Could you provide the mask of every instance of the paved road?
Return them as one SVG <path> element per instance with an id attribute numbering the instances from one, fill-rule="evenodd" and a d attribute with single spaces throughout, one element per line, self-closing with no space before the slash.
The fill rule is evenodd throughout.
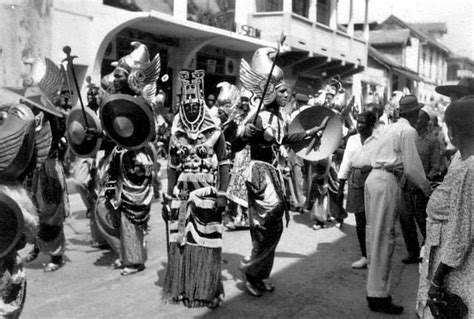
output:
<path id="1" fill-rule="evenodd" d="M 159 201 L 152 205 L 151 231 L 147 238 L 149 257 L 145 271 L 128 277 L 122 277 L 118 270 L 113 270 L 108 266 L 114 259 L 108 251 L 94 249 L 88 246 L 89 238 L 88 221 L 85 217 L 85 208 L 78 195 L 70 195 L 72 213 L 65 226 L 67 240 L 66 265 L 54 273 L 43 273 L 42 266 L 49 260 L 43 255 L 27 266 L 28 290 L 26 303 L 22 318 L 321 318 L 391 318 L 371 312 L 367 309 L 365 298 L 366 270 L 352 270 L 349 264 L 360 256 L 356 239 L 354 218 L 351 214 L 342 229 L 331 228 L 314 231 L 308 216 L 295 213 L 278 246 L 272 278 L 277 288 L 273 293 L 257 299 L 244 293 L 238 266 L 241 259 L 250 252 L 251 247 L 249 231 L 224 232 L 224 240 L 222 273 L 226 295 L 224 303 L 214 311 L 204 308 L 188 309 L 181 305 L 163 304 L 160 298 L 166 260 L 164 223 L 161 219 Z M 400 261 L 405 254 L 403 241 L 399 233 L 394 258 L 394 300 L 406 308 L 405 314 L 397 318 L 414 318 L 414 309 L 418 279 L 417 266 L 413 265 L 404 266 Z M 19 253 L 26 255 L 28 247 Z"/>

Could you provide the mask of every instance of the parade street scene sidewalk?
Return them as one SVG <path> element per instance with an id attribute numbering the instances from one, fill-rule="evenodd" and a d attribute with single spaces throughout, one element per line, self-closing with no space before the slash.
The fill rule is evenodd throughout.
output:
<path id="1" fill-rule="evenodd" d="M 280 245 L 276 252 L 274 271 L 275 292 L 257 299 L 244 292 L 242 275 L 238 268 L 241 260 L 251 249 L 250 235 L 248 230 L 224 232 L 222 271 L 226 299 L 216 311 L 205 308 L 187 308 L 171 304 L 164 304 L 161 299 L 161 289 L 167 259 L 165 225 L 161 217 L 161 203 L 153 202 L 151 219 L 147 241 L 149 260 L 144 271 L 128 277 L 120 276 L 119 270 L 112 270 L 111 265 L 113 258 L 107 250 L 92 249 L 89 245 L 90 237 L 89 220 L 85 218 L 85 208 L 77 193 L 70 196 L 72 215 L 64 222 L 67 241 L 66 266 L 54 273 L 43 273 L 43 264 L 48 262 L 47 258 L 41 256 L 26 267 L 29 277 L 29 290 L 23 316 L 28 319 L 57 318 L 210 318 L 389 318 L 393 316 L 373 313 L 366 307 L 365 292 L 367 269 L 355 270 L 350 267 L 351 262 L 358 257 L 354 218 L 351 214 L 342 228 L 333 227 L 315 232 L 309 217 L 298 213 L 291 213 L 292 221 L 284 231 Z M 414 308 L 418 283 L 418 265 L 405 265 L 401 261 L 405 254 L 403 240 L 398 229 L 393 270 L 393 299 L 408 310 L 399 318 L 415 318 Z M 24 255 L 27 249 L 19 253 Z"/>

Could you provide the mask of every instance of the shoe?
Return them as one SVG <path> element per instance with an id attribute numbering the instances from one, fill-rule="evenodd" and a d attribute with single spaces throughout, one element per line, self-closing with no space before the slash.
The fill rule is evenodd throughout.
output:
<path id="1" fill-rule="evenodd" d="M 245 287 L 248 293 L 251 295 L 255 297 L 261 297 L 263 295 L 262 291 L 259 290 L 256 286 L 252 285 L 249 281 L 245 281 Z"/>
<path id="2" fill-rule="evenodd" d="M 404 309 L 402 306 L 399 306 L 392 303 L 392 301 L 391 297 L 382 298 L 368 297 L 367 296 L 368 305 L 371 311 L 397 315 L 402 313 Z"/>
<path id="3" fill-rule="evenodd" d="M 344 223 L 344 220 L 342 219 L 336 219 L 336 224 L 334 225 L 338 228 L 342 228 Z"/>
<path id="4" fill-rule="evenodd" d="M 403 259 L 402 258 L 402 263 L 407 264 L 417 264 L 421 262 L 421 258 L 417 257 L 409 257 L 411 256 L 407 257 Z"/>
<path id="5" fill-rule="evenodd" d="M 319 224 L 316 224 L 312 226 L 313 230 L 319 230 L 323 228 L 324 228 L 324 226 Z"/>
<path id="6" fill-rule="evenodd" d="M 139 264 L 141 265 L 130 267 L 124 267 L 121 273 L 122 276 L 126 276 L 131 275 L 142 271 L 146 268 L 145 267 L 143 264 Z"/>
<path id="7" fill-rule="evenodd" d="M 63 266 L 64 264 L 64 262 L 60 263 L 61 264 L 51 262 L 47 264 L 44 269 L 44 272 L 53 272 L 57 270 Z"/>
<path id="8" fill-rule="evenodd" d="M 206 305 L 209 309 L 215 309 L 220 306 L 221 299 L 218 297 L 216 297 Z"/>
<path id="9" fill-rule="evenodd" d="M 33 261 L 38 258 L 39 253 L 39 249 L 38 249 L 35 247 L 25 256 L 24 261 L 25 263 L 29 263 Z"/>
<path id="10" fill-rule="evenodd" d="M 122 269 L 124 267 L 122 263 L 119 259 L 116 259 L 111 265 L 112 268 L 115 269 Z"/>
<path id="11" fill-rule="evenodd" d="M 352 263 L 351 267 L 355 269 L 363 269 L 367 268 L 368 263 L 368 259 L 365 257 L 363 257 L 357 261 L 353 263 Z"/>
<path id="12" fill-rule="evenodd" d="M 259 290 L 267 292 L 273 292 L 275 290 L 275 286 L 269 282 L 261 281 L 255 284 L 255 285 Z"/>

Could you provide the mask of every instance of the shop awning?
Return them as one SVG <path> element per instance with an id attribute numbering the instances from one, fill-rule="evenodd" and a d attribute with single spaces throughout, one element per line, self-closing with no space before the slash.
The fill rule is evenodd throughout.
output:
<path id="1" fill-rule="evenodd" d="M 205 41 L 210 40 L 209 44 L 216 47 L 243 52 L 252 52 L 261 47 L 276 47 L 276 43 L 250 37 L 226 30 L 213 27 L 199 23 L 187 20 L 178 19 L 170 15 L 155 11 L 150 11 L 147 18 L 137 19 L 135 23 L 130 25 L 144 31 L 158 36 L 160 35 L 166 38 L 172 37 L 181 41 L 188 40 L 192 40 Z"/>

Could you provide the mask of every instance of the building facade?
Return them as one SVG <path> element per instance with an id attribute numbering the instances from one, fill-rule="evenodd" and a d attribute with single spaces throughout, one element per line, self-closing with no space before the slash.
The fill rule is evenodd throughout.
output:
<path id="1" fill-rule="evenodd" d="M 354 35 L 353 26 L 341 31 L 337 24 L 337 0 L 186 0 L 90 0 L 78 1 L 56 0 L 14 0 L 0 6 L 0 16 L 5 26 L 0 29 L 1 86 L 19 86 L 24 68 L 23 60 L 32 56 L 45 56 L 58 63 L 64 59 L 63 46 L 70 46 L 75 59 L 76 73 L 82 91 L 86 90 L 85 77 L 90 76 L 95 84 L 112 69 L 110 63 L 131 51 L 130 41 L 140 41 L 149 46 L 151 56 L 159 52 L 162 60 L 162 73 L 170 76 L 169 82 L 157 83 L 168 93 L 170 105 L 175 103 L 178 90 L 177 72 L 182 69 L 202 68 L 206 71 L 205 86 L 206 94 L 217 93 L 214 85 L 224 80 L 238 85 L 240 58 L 250 59 L 253 52 L 260 47 L 269 46 L 275 47 L 282 32 L 287 36 L 278 64 L 282 66 L 289 83 L 294 89 L 315 90 L 326 80 L 337 73 L 347 77 L 364 69 L 367 63 L 367 41 L 368 27 L 362 36 Z M 369 12 L 367 0 L 365 11 Z"/>

